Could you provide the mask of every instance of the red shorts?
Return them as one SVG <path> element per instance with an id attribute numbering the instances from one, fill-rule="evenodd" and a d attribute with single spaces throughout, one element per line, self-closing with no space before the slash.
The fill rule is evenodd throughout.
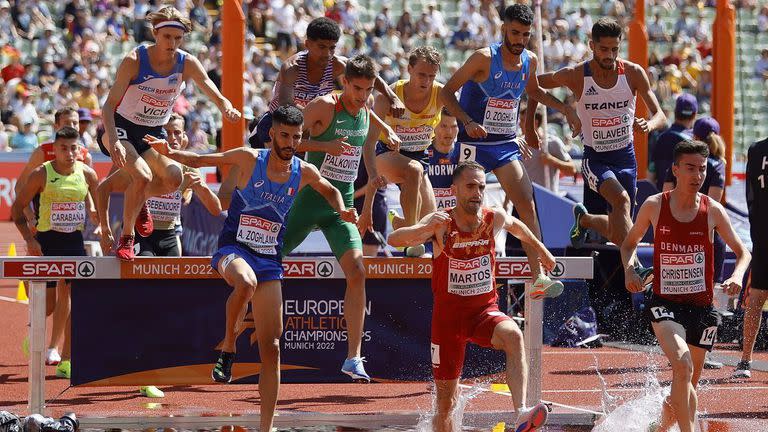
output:
<path id="1" fill-rule="evenodd" d="M 431 332 L 431 356 L 433 368 L 433 375 L 436 380 L 449 380 L 458 379 L 461 375 L 464 359 L 466 342 L 470 341 L 483 347 L 492 347 L 491 340 L 495 328 L 499 323 L 512 319 L 500 311 L 497 304 L 492 304 L 469 308 L 434 304 Z"/>

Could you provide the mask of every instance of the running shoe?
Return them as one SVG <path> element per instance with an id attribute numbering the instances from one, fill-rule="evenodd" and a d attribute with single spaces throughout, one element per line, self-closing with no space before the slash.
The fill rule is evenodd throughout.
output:
<path id="1" fill-rule="evenodd" d="M 751 361 L 745 361 L 741 360 L 737 365 L 732 375 L 732 378 L 742 378 L 747 379 L 751 378 Z"/>
<path id="2" fill-rule="evenodd" d="M 558 280 L 553 280 L 544 274 L 540 274 L 538 278 L 534 281 L 530 295 L 532 299 L 537 300 L 545 298 L 555 298 L 562 294 L 564 287 L 563 283 Z"/>
<path id="3" fill-rule="evenodd" d="M 521 414 L 518 420 L 518 425 L 514 432 L 530 432 L 538 430 L 546 423 L 549 411 L 549 407 L 543 403 L 539 403 L 527 411 Z"/>
<path id="4" fill-rule="evenodd" d="M 351 377 L 354 381 L 359 382 L 370 382 L 370 377 L 366 372 L 364 368 L 363 362 L 365 361 L 365 357 L 356 357 L 345 360 L 341 369 L 341 372 Z"/>
<path id="5" fill-rule="evenodd" d="M 717 370 L 721 369 L 725 366 L 724 365 L 723 363 L 712 360 L 711 360 L 707 357 L 705 360 L 703 367 L 704 369 Z"/>
<path id="6" fill-rule="evenodd" d="M 230 383 L 232 379 L 232 374 L 231 370 L 234 362 L 234 357 L 235 353 L 231 353 L 222 351 L 212 371 L 212 379 L 217 382 L 224 383 Z"/>
<path id="7" fill-rule="evenodd" d="M 45 364 L 48 365 L 58 365 L 61 361 L 61 357 L 57 349 L 58 348 L 48 348 L 46 353 L 46 357 Z"/>
<path id="8" fill-rule="evenodd" d="M 154 229 L 153 220 L 150 212 L 146 203 L 144 202 L 135 222 L 135 229 L 138 234 L 143 237 L 147 237 L 151 235 Z"/>
<path id="9" fill-rule="evenodd" d="M 139 388 L 141 395 L 150 398 L 164 398 L 164 392 L 154 386 L 143 386 Z"/>
<path id="10" fill-rule="evenodd" d="M 658 420 L 654 420 L 648 425 L 648 429 L 647 432 L 657 432 L 660 428 L 660 423 Z"/>
<path id="11" fill-rule="evenodd" d="M 573 207 L 574 223 L 570 230 L 570 239 L 571 243 L 574 248 L 580 248 L 584 245 L 586 238 L 587 230 L 581 227 L 580 224 L 581 217 L 587 214 L 587 209 L 582 203 L 578 203 Z"/>
<path id="12" fill-rule="evenodd" d="M 426 252 L 425 244 L 421 244 L 416 246 L 406 247 L 404 251 L 406 257 L 419 257 L 423 256 Z"/>
<path id="13" fill-rule="evenodd" d="M 115 250 L 116 255 L 120 260 L 127 261 L 133 261 L 135 257 L 134 246 L 134 236 L 130 235 L 122 235 Z"/>
<path id="14" fill-rule="evenodd" d="M 71 360 L 62 360 L 57 366 L 55 372 L 55 376 L 59 378 L 63 378 L 70 379 L 71 377 Z"/>

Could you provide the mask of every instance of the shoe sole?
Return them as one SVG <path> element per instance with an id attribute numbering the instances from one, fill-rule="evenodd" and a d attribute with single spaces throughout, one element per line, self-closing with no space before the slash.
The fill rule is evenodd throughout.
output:
<path id="1" fill-rule="evenodd" d="M 743 373 L 734 373 L 732 376 L 732 378 L 737 379 L 750 379 L 751 377 L 751 373 L 745 373 L 741 372 Z"/>
<path id="2" fill-rule="evenodd" d="M 560 284 L 553 284 L 544 289 L 536 289 L 530 292 L 530 297 L 534 300 L 538 300 L 546 298 L 554 298 L 560 296 L 564 290 L 564 286 Z M 556 286 L 558 288 L 551 289 Z"/>
<path id="3" fill-rule="evenodd" d="M 581 230 L 583 229 L 579 226 L 580 218 L 586 213 L 576 212 L 581 207 L 577 206 L 574 206 L 573 211 L 574 219 L 574 223 L 571 228 L 569 232 L 571 245 L 575 248 L 579 249 L 584 246 L 586 233 Z M 579 232 L 579 235 L 572 234 L 576 231 Z"/>
<path id="4" fill-rule="evenodd" d="M 221 380 L 217 379 L 217 378 L 213 372 L 212 371 L 211 377 L 214 382 L 227 384 L 231 383 L 232 379 L 231 375 L 228 379 L 229 380 Z"/>
<path id="5" fill-rule="evenodd" d="M 536 407 L 534 411 L 528 421 L 517 428 L 515 432 L 530 432 L 535 431 L 542 427 L 546 423 L 548 416 L 549 409 L 545 406 L 541 405 L 541 406 Z"/>
<path id="6" fill-rule="evenodd" d="M 60 362 L 61 361 L 56 361 L 54 362 L 46 360 L 45 364 L 48 366 L 57 366 Z"/>
<path id="7" fill-rule="evenodd" d="M 370 383 L 370 377 L 367 377 L 355 374 L 354 372 L 349 372 L 342 369 L 341 372 L 347 375 L 351 378 L 352 378 L 353 382 L 364 383 Z"/>

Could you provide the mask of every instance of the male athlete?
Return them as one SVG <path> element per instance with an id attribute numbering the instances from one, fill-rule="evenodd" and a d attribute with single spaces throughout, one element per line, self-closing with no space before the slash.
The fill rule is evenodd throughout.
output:
<path id="1" fill-rule="evenodd" d="M 525 48 L 530 39 L 534 13 L 527 5 L 513 4 L 505 9 L 502 27 L 503 41 L 474 52 L 447 82 L 440 95 L 446 107 L 460 121 L 458 141 L 460 161 L 473 160 L 481 164 L 488 171 L 493 171 L 506 194 L 517 210 L 522 221 L 529 227 L 536 237 L 541 238 L 533 196 L 533 188 L 521 162 L 520 141 L 517 136 L 519 106 L 523 92 L 527 93 L 530 100 L 537 100 L 565 114 L 575 134 L 580 132 L 581 125 L 574 109 L 562 103 L 541 88 L 536 77 L 537 57 Z M 542 273 L 535 251 L 528 245 L 524 244 L 534 280 L 533 289 L 545 296 L 556 296 L 562 292 L 563 287 L 560 282 L 550 280 L 546 277 L 538 278 Z M 526 123 L 526 138 L 535 139 L 533 121 Z M 457 100 L 455 94 L 461 87 L 461 101 Z"/>
<path id="2" fill-rule="evenodd" d="M 675 189 L 649 197 L 640 208 L 635 222 L 621 246 L 621 252 L 627 290 L 631 292 L 642 292 L 646 285 L 635 270 L 633 261 L 638 243 L 652 224 L 654 229 L 654 258 L 652 290 L 646 304 L 646 309 L 662 350 L 670 362 L 672 369 L 671 393 L 663 405 L 658 431 L 666 432 L 677 422 L 681 432 L 693 432 L 695 428 L 697 403 L 696 389 L 707 352 L 713 350 L 721 315 L 713 308 L 714 274 L 713 235 L 717 231 L 737 256 L 734 272 L 719 288 L 731 295 L 738 293 L 751 256 L 735 233 L 725 210 L 718 202 L 699 192 L 706 174 L 708 146 L 700 141 L 686 140 L 676 144 L 672 169 L 677 181 Z"/>
<path id="3" fill-rule="evenodd" d="M 226 220 L 219 239 L 219 248 L 212 258 L 212 265 L 234 289 L 227 302 L 226 313 L 227 323 L 223 351 L 213 375 L 218 380 L 225 377 L 216 375 L 222 368 L 222 358 L 228 358 L 230 368 L 235 346 L 235 326 L 243 311 L 243 306 L 251 300 L 261 363 L 259 386 L 261 404 L 260 431 L 271 431 L 280 382 L 279 342 L 282 331 L 282 300 L 280 280 L 283 276 L 281 251 L 286 230 L 286 216 L 299 192 L 308 186 L 326 201 L 341 220 L 354 224 L 357 220 L 356 209 L 346 207 L 339 191 L 320 175 L 316 167 L 293 156 L 302 138 L 303 114 L 295 105 L 280 106 L 273 113 L 273 126 L 270 130 L 273 145 L 271 150 L 256 150 L 249 148 L 237 148 L 223 153 L 203 154 L 171 149 L 165 140 L 157 140 L 148 142 L 159 152 L 178 162 L 191 167 L 237 165 L 241 174 L 231 200 Z M 231 369 L 223 369 L 228 375 L 227 379 L 231 381 Z"/>
<path id="4" fill-rule="evenodd" d="M 458 383 L 464 361 L 465 346 L 468 341 L 506 352 L 507 381 L 517 415 L 515 431 L 534 431 L 545 423 L 548 413 L 546 405 L 538 404 L 530 409 L 525 408 L 528 373 L 523 334 L 512 319 L 499 310 L 494 273 L 495 269 L 494 237 L 502 228 L 535 249 L 543 267 L 549 271 L 555 266 L 555 258 L 522 222 L 499 209 L 482 207 L 485 187 L 485 167 L 473 161 L 458 163 L 453 173 L 451 188 L 456 196 L 457 206 L 432 213 L 413 226 L 399 228 L 389 235 L 388 241 L 392 246 L 401 247 L 432 241 L 434 245 L 432 285 L 434 300 L 431 329 L 431 354 L 436 391 L 437 407 L 434 420 L 434 429 L 439 432 L 456 430 L 461 427 L 453 423 L 453 414 L 458 398 Z"/>
<path id="5" fill-rule="evenodd" d="M 574 209 L 575 222 L 571 230 L 571 241 L 575 247 L 581 247 L 586 237 L 586 229 L 592 229 L 619 246 L 625 238 L 632 224 L 632 214 L 635 203 L 637 174 L 637 165 L 633 141 L 633 129 L 646 133 L 665 127 L 666 118 L 650 86 L 646 72 L 638 65 L 618 58 L 623 29 L 613 18 L 601 18 L 593 26 L 589 45 L 594 58 L 584 63 L 540 76 L 539 81 L 543 88 L 566 87 L 577 97 L 577 111 L 582 123 L 581 139 L 584 145 L 583 174 L 585 178 L 585 201 L 590 208 L 606 209 L 608 215 L 587 213 L 587 208 L 579 203 Z M 635 117 L 636 95 L 641 97 L 652 115 L 650 119 Z M 536 105 L 535 101 L 528 110 L 528 119 L 532 124 Z M 640 264 L 635 257 L 633 263 Z"/>
<path id="6" fill-rule="evenodd" d="M 141 236 L 149 236 L 153 230 L 152 219 L 145 202 L 148 197 L 166 194 L 178 189 L 183 177 L 181 168 L 172 161 L 156 152 L 143 140 L 146 135 L 165 137 L 163 127 L 169 120 L 174 103 L 182 91 L 185 82 L 190 79 L 217 105 L 224 118 L 233 122 L 239 121 L 240 113 L 219 91 L 207 75 L 198 59 L 179 49 L 185 34 L 191 30 L 191 22 L 172 6 L 166 6 L 146 17 L 151 24 L 155 43 L 147 46 L 143 45 L 130 52 L 118 67 L 114 83 L 102 110 L 104 118 L 105 133 L 99 142 L 103 152 L 112 158 L 114 165 L 129 174 L 130 182 L 125 192 L 122 233 L 115 252 L 120 260 L 134 260 L 134 226 Z"/>

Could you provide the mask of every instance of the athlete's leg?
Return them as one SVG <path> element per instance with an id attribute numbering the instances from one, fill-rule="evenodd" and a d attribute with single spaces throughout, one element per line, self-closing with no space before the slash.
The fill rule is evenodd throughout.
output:
<path id="1" fill-rule="evenodd" d="M 259 375 L 259 392 L 261 397 L 260 416 L 260 431 L 265 432 L 271 431 L 280 385 L 280 338 L 283 330 L 282 323 L 282 305 L 281 284 L 279 280 L 268 280 L 270 281 L 259 282 L 252 296 L 253 313 L 259 350 L 259 355 L 262 363 Z"/>
<path id="2" fill-rule="evenodd" d="M 158 196 L 176 191 L 180 187 L 183 177 L 181 168 L 178 163 L 150 148 L 143 152 L 141 156 L 151 169 L 153 177 L 145 192 L 146 197 Z"/>
<path id="3" fill-rule="evenodd" d="M 506 378 L 513 402 L 515 411 L 519 413 L 524 406 L 526 398 L 528 375 L 528 366 L 525 354 L 524 341 L 524 337 L 518 326 L 511 320 L 506 320 L 496 325 L 491 339 L 491 343 L 494 348 L 505 352 L 507 368 L 506 373 Z"/>
<path id="4" fill-rule="evenodd" d="M 532 232 L 539 239 L 541 239 L 541 234 L 537 214 L 533 197 L 533 186 L 522 164 L 519 160 L 514 160 L 493 170 L 506 195 L 513 204 L 519 215 L 521 220 Z M 536 251 L 523 242 L 523 246 L 531 269 L 532 279 L 536 280 L 541 272 L 541 268 Z"/>
<path id="5" fill-rule="evenodd" d="M 653 329 L 662 350 L 670 362 L 673 375 L 669 403 L 664 404 L 663 410 L 670 409 L 680 428 L 681 432 L 694 432 L 694 420 L 689 414 L 696 411 L 696 401 L 695 390 L 692 384 L 694 365 L 691 352 L 686 342 L 685 329 L 681 324 L 673 321 L 652 322 Z M 670 417 L 662 413 L 662 419 Z M 665 425 L 662 423 L 662 430 Z"/>
<path id="6" fill-rule="evenodd" d="M 228 297 L 226 305 L 226 315 L 225 334 L 222 346 L 222 352 L 234 353 L 236 349 L 235 343 L 236 339 L 235 327 L 242 320 L 242 316 L 248 301 L 252 298 L 258 282 L 255 273 L 249 264 L 242 258 L 238 256 L 225 265 L 224 264 L 229 260 L 227 256 L 223 256 L 217 265 L 218 270 L 228 284 L 233 287 L 233 291 Z"/>
<path id="7" fill-rule="evenodd" d="M 608 231 L 606 237 L 616 245 L 620 245 L 626 237 L 632 224 L 630 211 L 631 207 L 630 195 L 620 183 L 615 179 L 607 179 L 600 187 L 600 194 L 604 197 L 611 207 L 608 214 Z"/>
<path id="8" fill-rule="evenodd" d="M 411 226 L 416 224 L 420 215 L 421 201 L 420 191 L 421 187 L 421 183 L 425 180 L 423 166 L 417 161 L 399 153 L 390 151 L 381 154 L 376 157 L 376 162 L 377 168 L 380 174 L 386 177 L 388 181 L 399 185 L 401 189 L 400 199 L 400 203 L 403 210 L 404 226 Z M 392 227 L 396 229 L 400 227 Z"/>
<path id="9" fill-rule="evenodd" d="M 117 172 L 123 171 L 130 176 L 130 181 L 125 190 L 124 198 L 123 221 L 122 236 L 133 236 L 134 226 L 144 200 L 144 194 L 153 177 L 153 173 L 148 164 L 140 157 L 132 144 L 128 141 L 121 141 L 126 150 L 126 161 L 124 167 Z"/>
<path id="10" fill-rule="evenodd" d="M 361 249 L 350 249 L 338 260 L 346 277 L 346 288 L 344 302 L 344 317 L 347 323 L 348 337 L 348 350 L 347 359 L 361 356 L 361 346 L 364 323 L 366 298 L 365 287 L 365 268 L 363 262 L 363 254 Z"/>
<path id="11" fill-rule="evenodd" d="M 452 432 L 456 429 L 454 423 L 454 411 L 457 405 L 459 394 L 458 379 L 448 380 L 443 380 L 435 379 L 436 399 L 435 405 L 436 409 L 433 421 L 433 427 L 435 432 Z"/>
<path id="12" fill-rule="evenodd" d="M 432 186 L 428 176 L 424 175 L 421 182 L 420 189 L 420 202 L 421 206 L 420 208 L 420 212 L 418 216 L 418 220 L 427 215 L 437 210 L 435 197 L 435 193 Z"/>
<path id="13" fill-rule="evenodd" d="M 71 312 L 70 291 L 70 283 L 63 279 L 61 279 L 56 282 L 56 297 L 57 299 L 53 313 L 51 335 L 50 343 L 48 347 L 50 349 L 56 348 L 59 341 L 65 332 L 66 324 Z"/>
<path id="14" fill-rule="evenodd" d="M 741 360 L 747 362 L 751 361 L 757 334 L 761 324 L 763 311 L 762 310 L 763 306 L 768 299 L 768 290 L 761 289 L 757 289 L 750 287 L 747 298 L 743 324 L 743 350 Z M 765 264 L 756 264 L 760 266 Z"/>

